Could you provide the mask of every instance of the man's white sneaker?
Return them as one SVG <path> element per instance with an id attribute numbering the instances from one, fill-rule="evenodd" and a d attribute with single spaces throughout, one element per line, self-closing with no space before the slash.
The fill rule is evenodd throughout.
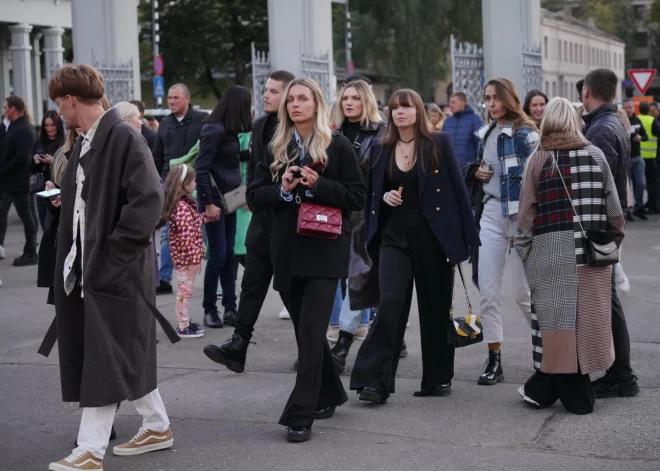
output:
<path id="1" fill-rule="evenodd" d="M 173 435 L 170 427 L 164 432 L 157 432 L 153 430 L 140 428 L 137 434 L 127 443 L 113 447 L 113 454 L 121 456 L 130 456 L 169 448 L 173 446 Z"/>
<path id="2" fill-rule="evenodd" d="M 0 260 L 3 259 L 5 259 L 6 255 L 4 247 L 1 244 L 0 247 Z"/>
<path id="3" fill-rule="evenodd" d="M 622 263 L 618 263 L 614 265 L 615 275 L 615 281 L 617 288 L 621 293 L 626 294 L 630 291 L 630 284 L 621 264 Z"/>
<path id="4" fill-rule="evenodd" d="M 281 319 L 290 320 L 291 318 L 285 306 L 280 312 L 278 316 L 280 320 Z"/>
<path id="5" fill-rule="evenodd" d="M 103 460 L 96 457 L 91 452 L 83 451 L 70 454 L 67 458 L 57 462 L 50 463 L 49 467 L 49 471 L 60 471 L 83 470 L 103 471 Z"/>

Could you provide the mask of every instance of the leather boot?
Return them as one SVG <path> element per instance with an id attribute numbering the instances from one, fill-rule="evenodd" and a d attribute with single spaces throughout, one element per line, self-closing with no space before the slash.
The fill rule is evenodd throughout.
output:
<path id="1" fill-rule="evenodd" d="M 351 346 L 353 342 L 353 334 L 340 330 L 338 340 L 331 350 L 331 352 L 337 372 L 340 374 L 344 371 L 346 363 L 346 358 L 349 352 Z"/>
<path id="2" fill-rule="evenodd" d="M 489 355 L 484 373 L 478 378 L 478 384 L 483 385 L 494 385 L 499 382 L 504 380 L 504 376 L 501 361 L 501 350 L 489 350 Z"/>
<path id="3" fill-rule="evenodd" d="M 204 348 L 204 353 L 212 360 L 225 366 L 230 370 L 237 373 L 243 373 L 246 360 L 246 353 L 249 345 L 248 341 L 238 334 L 234 334 L 229 340 L 219 347 L 211 344 Z"/>

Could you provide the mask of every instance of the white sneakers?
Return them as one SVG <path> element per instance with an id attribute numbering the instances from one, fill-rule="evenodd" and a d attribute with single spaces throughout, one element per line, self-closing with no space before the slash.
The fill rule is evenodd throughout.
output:
<path id="1" fill-rule="evenodd" d="M 280 318 L 278 319 L 290 320 L 291 318 L 285 306 L 280 312 L 278 316 Z"/>
<path id="2" fill-rule="evenodd" d="M 621 264 L 622 263 L 617 263 L 614 267 L 615 277 L 615 281 L 618 291 L 624 294 L 628 293 L 630 289 L 630 284 Z"/>
<path id="3" fill-rule="evenodd" d="M 3 259 L 5 259 L 6 255 L 4 247 L 1 244 L 0 247 L 0 260 Z"/>

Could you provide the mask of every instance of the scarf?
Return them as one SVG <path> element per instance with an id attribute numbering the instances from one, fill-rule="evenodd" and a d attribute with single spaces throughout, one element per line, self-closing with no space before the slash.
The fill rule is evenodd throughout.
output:
<path id="1" fill-rule="evenodd" d="M 540 149 L 547 151 L 557 150 L 560 151 L 581 149 L 590 144 L 582 135 L 554 132 L 547 134 L 541 136 L 541 140 Z"/>

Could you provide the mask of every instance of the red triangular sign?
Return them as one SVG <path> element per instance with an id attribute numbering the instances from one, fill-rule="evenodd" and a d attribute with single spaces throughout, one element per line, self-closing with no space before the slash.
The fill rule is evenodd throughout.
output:
<path id="1" fill-rule="evenodd" d="M 644 95 L 651 83 L 656 73 L 656 69 L 629 69 L 628 73 L 631 79 L 635 85 L 642 95 Z"/>

